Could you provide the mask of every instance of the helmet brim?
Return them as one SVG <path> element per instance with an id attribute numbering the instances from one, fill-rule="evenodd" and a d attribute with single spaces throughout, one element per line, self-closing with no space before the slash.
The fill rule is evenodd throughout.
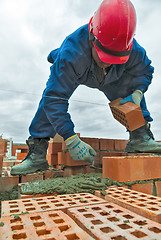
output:
<path id="1" fill-rule="evenodd" d="M 93 43 L 93 44 L 96 50 L 98 55 L 101 60 L 102 61 L 106 63 L 117 64 L 122 64 L 127 62 L 129 58 L 130 55 L 126 56 L 122 56 L 120 57 L 108 54 L 104 52 L 99 48 L 98 48 L 94 42 Z"/>

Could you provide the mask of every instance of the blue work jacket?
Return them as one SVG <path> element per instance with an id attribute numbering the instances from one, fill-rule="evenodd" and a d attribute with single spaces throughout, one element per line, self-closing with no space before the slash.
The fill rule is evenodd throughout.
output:
<path id="1" fill-rule="evenodd" d="M 133 92 L 134 90 L 139 89 L 144 93 L 148 88 L 148 87 L 151 82 L 154 69 L 151 65 L 151 61 L 147 58 L 146 51 L 137 42 L 134 38 L 132 50 L 128 61 L 123 64 L 112 64 L 107 75 L 104 75 L 103 70 L 97 66 L 93 58 L 88 36 L 89 35 L 88 24 L 86 24 L 65 38 L 61 46 L 50 53 L 48 57 L 48 61 L 53 64 L 50 69 L 51 73 L 48 80 L 37 112 L 30 126 L 30 134 L 34 137 L 52 137 L 56 133 L 60 134 L 65 139 L 73 135 L 74 133 L 74 125 L 68 112 L 68 101 L 72 94 L 79 85 L 85 85 L 91 88 L 96 88 L 103 92 L 110 101 L 114 100 L 120 97 L 124 98 Z M 142 111 L 145 119 L 151 121 L 150 113 L 147 109 L 144 96 L 141 105 Z M 43 122 L 42 126 L 39 122 Z M 40 130 L 41 127 L 42 133 Z"/>

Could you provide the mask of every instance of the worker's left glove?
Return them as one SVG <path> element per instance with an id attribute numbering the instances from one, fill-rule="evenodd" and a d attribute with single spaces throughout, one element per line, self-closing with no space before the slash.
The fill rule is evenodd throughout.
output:
<path id="1" fill-rule="evenodd" d="M 65 142 L 68 148 L 70 154 L 73 160 L 77 160 L 89 162 L 93 162 L 93 156 L 96 156 L 96 153 L 94 149 L 89 145 L 81 140 L 78 136 L 79 135 L 75 135 L 65 140 Z"/>
<path id="2" fill-rule="evenodd" d="M 132 103 L 136 104 L 140 106 L 140 103 L 142 99 L 143 95 L 142 91 L 141 90 L 137 90 L 135 91 L 130 95 L 126 97 L 120 101 L 120 104 L 123 104 L 127 102 L 134 102 Z"/>

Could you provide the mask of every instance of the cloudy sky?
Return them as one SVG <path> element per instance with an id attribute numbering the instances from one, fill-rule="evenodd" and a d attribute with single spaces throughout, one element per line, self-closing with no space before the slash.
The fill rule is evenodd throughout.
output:
<path id="1" fill-rule="evenodd" d="M 0 75 L 0 135 L 3 134 L 3 138 L 12 138 L 14 142 L 24 142 L 28 137 L 28 127 L 34 115 L 50 72 L 49 71 L 50 65 L 46 59 L 50 51 L 59 46 L 66 36 L 82 25 L 86 24 L 100 4 L 102 0 L 45 0 L 0 0 Z M 153 82 L 150 86 L 145 96 L 147 101 L 148 107 L 154 119 L 152 126 L 152 130 L 157 140 L 161 140 L 160 100 L 161 98 L 161 70 L 160 63 L 161 49 L 160 45 L 161 39 L 160 27 L 161 21 L 161 13 L 160 15 L 161 4 L 161 0 L 132 0 L 137 12 L 137 23 L 136 38 L 141 45 L 145 48 L 149 57 L 152 61 L 155 71 Z M 81 86 L 76 90 L 71 99 L 69 111 L 75 124 L 75 130 L 85 137 L 98 137 L 127 139 L 128 135 L 124 127 L 113 118 L 108 105 L 109 102 L 102 93 L 96 90 Z"/>

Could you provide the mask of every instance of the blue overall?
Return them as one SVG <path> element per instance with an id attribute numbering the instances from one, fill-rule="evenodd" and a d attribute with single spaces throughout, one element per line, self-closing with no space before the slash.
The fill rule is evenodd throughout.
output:
<path id="1" fill-rule="evenodd" d="M 67 37 L 65 39 L 60 47 L 52 51 L 48 57 L 48 61 L 53 64 L 50 69 L 51 73 L 48 80 L 36 113 L 29 128 L 30 138 L 47 138 L 54 137 L 57 132 L 60 135 L 65 139 L 75 134 L 74 129 L 74 125 L 68 112 L 68 101 L 72 94 L 79 85 L 85 85 L 91 88 L 96 88 L 103 92 L 108 99 L 112 101 L 120 97 L 123 98 L 133 93 L 136 89 L 140 89 L 143 93 L 147 90 L 149 85 L 151 82 L 154 69 L 151 65 L 151 62 L 146 55 L 146 51 L 139 45 L 134 38 L 132 51 L 128 61 L 123 64 L 112 64 L 107 75 L 104 75 L 102 69 L 98 67 L 92 57 L 91 47 L 89 46 L 88 33 L 89 35 L 88 24 L 86 24 Z M 141 102 L 141 107 L 144 117 L 148 121 L 153 121 L 147 108 L 144 96 Z"/>

